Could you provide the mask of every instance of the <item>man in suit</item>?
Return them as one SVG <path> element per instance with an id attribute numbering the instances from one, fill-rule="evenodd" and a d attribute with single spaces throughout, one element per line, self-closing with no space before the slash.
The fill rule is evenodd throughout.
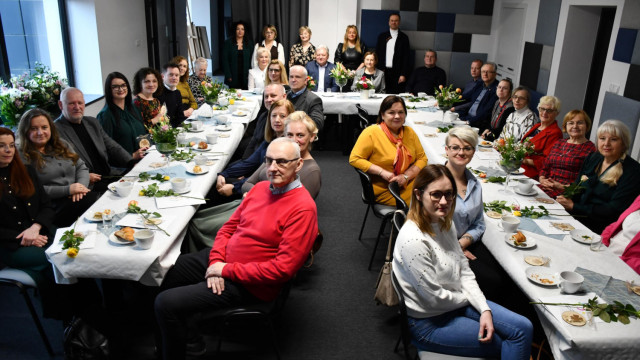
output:
<path id="1" fill-rule="evenodd" d="M 454 107 L 454 110 L 459 114 L 461 119 L 466 120 L 472 126 L 480 127 L 478 125 L 485 123 L 492 113 L 493 107 L 497 99 L 496 88 L 499 82 L 496 79 L 496 72 L 497 68 L 495 63 L 489 62 L 482 66 L 481 71 L 481 81 L 477 81 L 476 85 L 471 93 L 470 101 L 464 104 Z"/>
<path id="2" fill-rule="evenodd" d="M 173 63 L 164 64 L 162 75 L 164 87 L 157 91 L 157 97 L 161 104 L 165 104 L 167 109 L 166 115 L 169 117 L 171 125 L 176 127 L 182 124 L 186 118 L 185 113 L 182 109 L 182 96 L 180 92 L 177 88 L 180 79 L 179 66 Z"/>
<path id="3" fill-rule="evenodd" d="M 112 174 L 111 165 L 122 168 L 130 167 L 144 156 L 146 148 L 141 148 L 131 154 L 104 132 L 96 118 L 84 116 L 85 104 L 83 93 L 77 88 L 69 87 L 62 91 L 58 104 L 62 113 L 55 121 L 55 125 L 61 137 L 73 146 L 75 151 L 90 169 L 90 185 L 94 191 L 105 192 L 108 184 L 114 179 L 102 179 L 102 176 L 108 176 Z"/>
<path id="4" fill-rule="evenodd" d="M 446 74 L 443 69 L 436 66 L 437 58 L 437 53 L 431 49 L 427 49 L 425 53 L 424 62 L 424 66 L 414 70 L 406 84 L 406 91 L 416 95 L 420 92 L 424 92 L 430 95 L 435 95 L 435 89 L 440 85 L 446 86 Z"/>
<path id="5" fill-rule="evenodd" d="M 330 76 L 331 71 L 336 66 L 332 63 L 328 62 L 329 52 L 327 45 L 320 45 L 316 47 L 315 60 L 308 62 L 305 67 L 309 75 L 316 83 L 312 90 L 320 92 L 325 92 L 329 90 L 333 92 L 338 92 L 339 88 L 335 81 L 335 79 Z"/>
<path id="6" fill-rule="evenodd" d="M 262 112 L 264 113 L 259 114 L 255 121 L 256 125 L 250 141 L 244 150 L 242 157 L 242 159 L 246 159 L 252 155 L 258 147 L 264 140 L 264 129 L 267 123 L 268 111 Z M 283 85 L 272 83 L 264 87 L 263 100 L 264 106 L 266 109 L 270 109 L 272 104 L 277 101 L 286 98 L 286 93 Z"/>
<path id="7" fill-rule="evenodd" d="M 377 39 L 376 52 L 379 58 L 378 68 L 384 71 L 385 75 L 386 92 L 390 94 L 396 94 L 404 92 L 407 78 L 410 72 L 410 47 L 408 35 L 399 30 L 400 21 L 400 17 L 399 13 L 394 13 L 389 16 L 389 30 L 380 34 Z"/>
<path id="8" fill-rule="evenodd" d="M 304 66 L 295 65 L 290 68 L 289 79 L 290 91 L 287 95 L 287 99 L 293 103 L 295 109 L 306 112 L 316 124 L 319 130 L 321 130 L 324 124 L 324 118 L 322 100 L 316 95 L 310 91 L 306 90 L 308 73 Z"/>
<path id="9" fill-rule="evenodd" d="M 469 82 L 465 84 L 462 92 L 463 100 L 466 102 L 470 101 L 471 96 L 473 89 L 476 85 L 476 83 L 481 77 L 481 68 L 483 65 L 483 61 L 479 59 L 476 59 L 472 61 L 470 69 L 470 74 L 472 78 Z"/>

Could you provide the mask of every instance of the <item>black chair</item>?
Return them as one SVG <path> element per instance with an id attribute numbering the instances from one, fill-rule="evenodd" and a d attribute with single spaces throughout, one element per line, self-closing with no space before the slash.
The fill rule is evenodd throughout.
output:
<path id="1" fill-rule="evenodd" d="M 7 268 L 0 269 L 0 285 L 16 287 L 22 295 L 39 333 L 49 355 L 53 358 L 54 352 L 35 309 L 27 290 L 29 289 L 33 289 L 37 290 L 37 285 L 33 279 L 24 271 L 7 267 Z"/>
<path id="2" fill-rule="evenodd" d="M 362 130 L 369 126 L 370 124 L 368 111 L 363 108 L 360 104 L 355 104 L 358 113 L 360 129 Z"/>
<path id="3" fill-rule="evenodd" d="M 397 354 L 400 344 L 402 341 L 404 354 L 406 360 L 412 360 L 410 353 L 411 340 L 411 336 L 408 325 L 408 319 L 407 312 L 404 295 L 396 277 L 394 272 L 392 272 L 392 282 L 398 296 L 399 302 L 400 322 L 400 326 L 401 330 L 400 337 L 397 342 L 393 352 Z M 416 352 L 414 359 L 418 359 L 418 355 Z M 395 226 L 395 220 L 394 223 Z"/>
<path id="4" fill-rule="evenodd" d="M 400 194 L 401 194 L 400 188 L 398 183 L 394 181 L 390 183 L 388 187 L 391 194 L 394 198 L 396 202 L 396 209 L 398 210 L 402 210 L 406 215 L 408 212 L 409 208 L 407 204 L 401 196 Z"/>
<path id="5" fill-rule="evenodd" d="M 394 208 L 390 206 L 379 204 L 375 202 L 375 197 L 370 177 L 364 172 L 358 169 L 356 169 L 360 179 L 363 190 L 362 193 L 362 199 L 365 204 L 367 204 L 367 208 L 365 213 L 358 239 L 361 239 L 368 215 L 369 209 L 373 209 L 374 215 L 382 220 L 375 244 L 368 267 L 369 271 L 370 270 L 380 239 L 381 235 L 384 231 L 387 222 L 390 221 L 393 214 Z"/>

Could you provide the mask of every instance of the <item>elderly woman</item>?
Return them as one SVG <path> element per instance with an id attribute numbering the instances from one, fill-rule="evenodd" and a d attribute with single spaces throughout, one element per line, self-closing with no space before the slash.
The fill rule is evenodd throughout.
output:
<path id="1" fill-rule="evenodd" d="M 155 96 L 157 92 L 161 93 L 163 88 L 158 85 L 163 84 L 161 75 L 157 70 L 150 68 L 141 68 L 134 76 L 134 89 L 135 96 L 133 100 L 133 104 L 141 114 L 145 126 L 150 127 L 154 125 L 164 117 L 166 110 Z"/>
<path id="2" fill-rule="evenodd" d="M 346 29 L 343 43 L 339 43 L 335 51 L 334 62 L 336 63 L 340 62 L 349 70 L 358 70 L 365 66 L 364 62 L 364 55 L 366 51 L 366 46 L 361 40 L 358 34 L 358 28 L 354 25 L 349 25 Z"/>
<path id="3" fill-rule="evenodd" d="M 596 151 L 596 147 L 591 141 L 586 138 L 586 134 L 591 127 L 592 122 L 589 116 L 582 110 L 571 110 L 564 118 L 562 126 L 562 130 L 569 135 L 569 139 L 560 139 L 553 145 L 540 170 L 539 179 L 541 189 L 552 198 L 562 194 L 566 186 L 575 181 L 582 166 L 587 156 Z"/>
<path id="4" fill-rule="evenodd" d="M 104 87 L 105 101 L 105 107 L 97 114 L 97 118 L 105 132 L 125 149 L 128 153 L 132 153 L 139 149 L 139 142 L 136 137 L 147 133 L 140 111 L 133 104 L 131 90 L 129 83 L 125 76 L 118 72 L 112 72 L 106 78 Z"/>
<path id="5" fill-rule="evenodd" d="M 350 155 L 349 164 L 371 175 L 376 202 L 385 205 L 395 206 L 395 200 L 388 189 L 388 184 L 396 180 L 402 189 L 401 197 L 409 204 L 413 187 L 413 180 L 417 174 L 428 162 L 418 136 L 410 127 L 404 126 L 406 115 L 406 106 L 403 99 L 394 95 L 386 97 L 381 103 L 376 126 L 367 127 L 360 135 Z"/>
<path id="6" fill-rule="evenodd" d="M 459 356 L 498 357 L 505 359 L 529 359 L 534 327 L 527 318 L 512 312 L 495 303 L 486 300 L 476 281 L 457 239 L 453 219 L 458 191 L 455 180 L 449 170 L 444 165 L 429 165 L 420 171 L 416 179 L 407 220 L 398 235 L 393 256 L 393 271 L 400 287 L 395 290 L 403 292 L 407 309 L 409 330 L 414 344 L 418 349 Z"/>
<path id="7" fill-rule="evenodd" d="M 640 193 L 640 164 L 635 160 L 627 155 L 631 138 L 628 127 L 619 120 L 607 120 L 597 129 L 597 146 L 598 150 L 587 157 L 574 184 L 580 183 L 585 190 L 572 199 L 561 196 L 557 196 L 557 201 L 564 206 L 566 210 L 573 215 L 580 215 L 576 218 L 590 229 L 598 234 L 602 232 L 606 226 L 614 222 L 618 217 L 632 202 Z"/>
<path id="8" fill-rule="evenodd" d="M 357 90 L 356 82 L 363 77 L 364 77 L 372 81 L 375 89 L 376 93 L 385 93 L 385 86 L 384 73 L 382 70 L 375 68 L 378 62 L 378 58 L 375 52 L 370 51 L 365 53 L 364 58 L 364 62 L 365 66 L 359 69 L 355 72 L 354 81 L 351 87 L 352 92 Z"/>
<path id="9" fill-rule="evenodd" d="M 277 59 L 283 64 L 285 64 L 285 55 L 283 46 L 275 40 L 277 37 L 277 31 L 275 26 L 269 24 L 264 27 L 262 33 L 264 40 L 261 42 L 255 45 L 253 54 L 252 59 L 252 68 L 257 67 L 257 58 L 256 56 L 258 48 L 262 47 L 267 49 L 269 51 L 271 59 Z"/>
<path id="10" fill-rule="evenodd" d="M 504 138 L 513 137 L 515 141 L 521 141 L 526 133 L 539 121 L 536 115 L 528 107 L 530 96 L 529 91 L 523 87 L 517 87 L 512 96 L 513 105 L 515 110 L 507 119 L 503 129 L 499 137 Z"/>
<path id="11" fill-rule="evenodd" d="M 534 179 L 538 179 L 538 174 L 551 150 L 554 144 L 559 140 L 563 138 L 562 131 L 556 121 L 556 117 L 559 112 L 561 104 L 560 100 L 553 96 L 543 96 L 540 100 L 538 107 L 540 122 L 536 124 L 523 136 L 523 140 L 529 138 L 534 147 L 535 153 L 531 155 L 526 156 L 521 165 L 525 170 L 524 174 L 529 177 Z"/>
<path id="12" fill-rule="evenodd" d="M 264 89 L 265 84 L 265 80 L 270 62 L 270 55 L 268 51 L 264 48 L 259 48 L 256 53 L 258 58 L 258 66 L 249 70 L 248 79 L 248 90 L 260 89 Z"/>
<path id="13" fill-rule="evenodd" d="M 511 94 L 513 90 L 513 85 L 510 79 L 507 78 L 500 81 L 496 89 L 496 92 L 498 99 L 494 105 L 491 117 L 488 123 L 482 124 L 482 129 L 481 137 L 487 141 L 492 141 L 498 138 L 504 127 L 507 118 L 515 111 L 511 97 Z"/>
<path id="14" fill-rule="evenodd" d="M 247 89 L 248 72 L 251 67 L 252 54 L 252 43 L 246 35 L 245 37 L 246 24 L 240 21 L 233 24 L 234 34 L 229 39 L 225 40 L 221 60 L 225 78 L 224 83 L 231 88 L 242 89 Z"/>
<path id="15" fill-rule="evenodd" d="M 40 109 L 36 108 L 24 113 L 19 124 L 20 152 L 25 162 L 33 166 L 37 171 L 38 178 L 43 185 L 45 193 L 52 199 L 55 210 L 54 224 L 59 227 L 65 227 L 70 225 L 90 207 L 99 197 L 98 192 L 90 192 L 89 185 L 89 170 L 83 161 L 58 134 L 57 130 L 49 113 Z"/>
<path id="16" fill-rule="evenodd" d="M 289 68 L 295 65 L 299 65 L 304 66 L 310 61 L 315 60 L 315 46 L 309 42 L 312 34 L 311 29 L 307 26 L 303 26 L 299 28 L 299 32 L 300 42 L 295 44 L 291 47 L 289 64 Z"/>
<path id="17" fill-rule="evenodd" d="M 606 227 L 602 233 L 602 241 L 613 253 L 617 255 L 640 275 L 640 195 L 620 216 L 617 221 Z"/>
<path id="18" fill-rule="evenodd" d="M 184 112 L 185 117 L 189 117 L 192 114 L 193 110 L 197 109 L 198 107 L 197 103 L 188 83 L 189 73 L 189 67 L 188 62 L 186 58 L 182 56 L 175 56 L 171 62 L 177 64 L 179 69 L 180 80 L 176 88 L 179 90 L 182 97 L 182 109 Z"/>
<path id="19" fill-rule="evenodd" d="M 282 84 L 285 88 L 286 91 L 291 90 L 289 85 L 287 72 L 282 62 L 278 60 L 271 60 L 267 72 L 267 76 L 265 80 L 265 86 L 272 84 Z"/>
<path id="20" fill-rule="evenodd" d="M 211 83 L 213 82 L 212 78 L 206 75 L 208 64 L 207 60 L 203 57 L 199 57 L 195 60 L 194 65 L 193 74 L 189 76 L 188 81 L 189 86 L 196 100 L 198 106 L 202 105 L 205 101 L 205 99 L 200 88 L 202 81 L 206 82 Z"/>

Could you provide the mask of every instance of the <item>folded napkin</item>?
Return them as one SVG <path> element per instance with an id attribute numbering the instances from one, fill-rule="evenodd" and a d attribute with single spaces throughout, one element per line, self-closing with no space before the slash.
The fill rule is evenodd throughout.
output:
<path id="1" fill-rule="evenodd" d="M 95 243 L 97 235 L 97 223 L 78 223 L 75 228 L 75 232 L 81 233 L 85 235 L 85 239 L 80 245 L 80 249 L 89 249 L 95 247 Z M 59 253 L 63 251 L 63 245 L 60 240 L 63 235 L 65 231 L 72 229 L 74 227 L 67 227 L 65 228 L 59 228 L 56 232 L 56 234 L 53 242 L 50 246 L 47 251 L 48 253 L 53 254 Z"/>

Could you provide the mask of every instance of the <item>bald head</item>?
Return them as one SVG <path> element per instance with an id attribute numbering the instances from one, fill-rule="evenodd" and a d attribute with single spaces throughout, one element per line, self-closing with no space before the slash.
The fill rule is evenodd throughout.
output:
<path id="1" fill-rule="evenodd" d="M 84 116 L 85 104 L 83 93 L 79 89 L 72 87 L 70 87 L 65 89 L 61 92 L 60 99 L 58 102 L 59 107 L 61 110 L 63 116 L 68 120 L 73 123 L 80 123 Z"/>

